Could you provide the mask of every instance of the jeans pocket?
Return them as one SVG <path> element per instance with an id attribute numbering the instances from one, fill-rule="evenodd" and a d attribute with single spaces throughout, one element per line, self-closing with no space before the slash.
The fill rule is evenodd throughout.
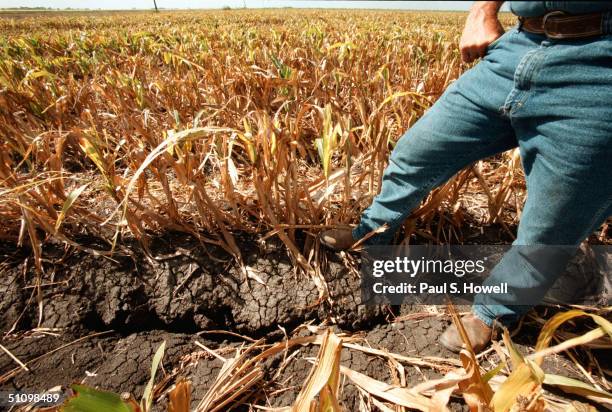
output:
<path id="1" fill-rule="evenodd" d="M 487 53 L 499 46 L 500 43 L 508 37 L 510 37 L 516 30 L 517 29 L 513 28 L 507 31 L 488 45 L 486 49 Z"/>

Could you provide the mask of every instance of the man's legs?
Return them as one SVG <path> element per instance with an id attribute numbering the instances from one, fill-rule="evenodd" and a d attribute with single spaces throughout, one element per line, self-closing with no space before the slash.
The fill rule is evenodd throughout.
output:
<path id="1" fill-rule="evenodd" d="M 517 89 L 507 108 L 517 135 L 527 181 L 528 194 L 514 247 L 504 257 L 487 280 L 488 285 L 507 281 L 517 297 L 510 304 L 495 296 L 477 296 L 474 312 L 489 325 L 496 318 L 512 320 L 530 308 L 535 300 L 541 299 L 563 271 L 578 245 L 612 213 L 612 77 L 612 40 L 609 36 L 595 41 L 545 43 L 535 67 L 526 61 L 525 71 L 517 74 Z M 568 247 L 534 248 L 543 245 L 563 245 Z M 547 257 L 542 261 L 542 250 Z M 535 260 L 529 255 L 538 254 Z"/>
<path id="2" fill-rule="evenodd" d="M 477 160 L 516 147 L 516 140 L 509 119 L 500 112 L 513 86 L 513 75 L 520 58 L 534 46 L 529 42 L 516 44 L 512 42 L 516 33 L 513 29 L 505 35 L 485 59 L 455 82 L 423 117 L 399 140 L 390 157 L 389 164 L 384 173 L 381 191 L 370 206 L 362 214 L 360 223 L 352 232 L 355 241 L 386 223 L 389 227 L 387 231 L 370 239 L 368 244 L 384 244 L 389 242 L 406 217 L 432 189 L 442 184 L 462 168 Z"/>

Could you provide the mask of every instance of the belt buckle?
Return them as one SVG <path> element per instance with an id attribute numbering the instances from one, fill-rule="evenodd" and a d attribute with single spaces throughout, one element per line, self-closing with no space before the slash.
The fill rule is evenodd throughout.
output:
<path id="1" fill-rule="evenodd" d="M 561 34 L 559 34 L 555 35 L 550 33 L 547 26 L 550 17 L 563 16 L 567 15 L 568 14 L 562 11 L 551 11 L 543 16 L 542 28 L 545 35 L 550 39 L 562 39 L 565 37 Z"/>

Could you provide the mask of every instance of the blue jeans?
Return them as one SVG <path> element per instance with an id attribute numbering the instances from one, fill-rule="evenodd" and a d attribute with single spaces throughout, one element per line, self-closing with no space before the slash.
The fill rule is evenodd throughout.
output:
<path id="1" fill-rule="evenodd" d="M 352 233 L 357 239 L 386 223 L 391 229 L 371 238 L 369 244 L 388 244 L 403 221 L 431 190 L 445 182 L 461 169 L 476 161 L 518 146 L 527 182 L 527 195 L 515 245 L 565 245 L 576 247 L 612 213 L 612 35 L 582 40 L 549 40 L 545 36 L 527 33 L 514 28 L 490 45 L 483 60 L 453 83 L 440 98 L 396 144 L 383 177 L 381 192 L 363 213 L 360 223 Z M 511 249 L 494 269 L 487 283 L 509 282 L 509 286 L 527 287 L 543 296 L 562 271 L 535 267 Z M 517 300 L 516 305 L 497 302 L 488 297 L 478 295 L 473 311 L 489 325 L 495 320 L 510 321 L 529 309 Z M 557 262 L 566 264 L 572 255 L 564 252 Z"/>

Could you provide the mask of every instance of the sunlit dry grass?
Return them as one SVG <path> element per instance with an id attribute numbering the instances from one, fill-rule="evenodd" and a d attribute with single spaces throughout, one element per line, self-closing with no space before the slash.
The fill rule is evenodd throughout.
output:
<path id="1" fill-rule="evenodd" d="M 301 252 L 295 244 L 295 229 L 309 229 L 312 234 L 324 226 L 353 223 L 379 189 L 381 174 L 394 143 L 464 70 L 456 47 L 463 15 L 455 13 L 360 12 L 354 11 L 247 11 L 42 17 L 0 20 L 0 30 L 6 34 L 0 41 L 0 151 L 1 237 L 39 245 L 50 237 L 76 245 L 75 236 L 85 234 L 107 239 L 110 248 L 121 236 L 135 236 L 146 246 L 147 235 L 166 230 L 186 231 L 239 255 L 231 237 L 235 231 L 279 234 L 294 255 Z M 433 195 L 415 217 L 430 222 L 461 223 L 459 190 L 479 182 L 470 170 Z M 494 219 L 515 208 L 522 194 L 519 173 L 514 173 L 500 185 L 504 165 L 515 169 L 511 159 L 497 159 L 500 168 L 483 167 L 481 183 L 491 186 L 489 205 Z M 414 231 L 414 220 L 407 224 L 408 234 Z M 437 233 L 429 234 L 441 240 L 448 235 Z M 135 174 L 148 157 L 147 167 Z M 164 149 L 151 156 L 161 144 Z"/>
<path id="2" fill-rule="evenodd" d="M 52 239 L 80 248 L 83 234 L 107 240 L 107 248 L 87 249 L 94 253 L 108 253 L 126 237 L 138 238 L 146 250 L 148 237 L 170 230 L 188 232 L 205 242 L 218 244 L 242 261 L 234 236 L 238 231 L 260 236 L 280 236 L 298 265 L 312 276 L 323 298 L 327 294 L 317 261 L 321 255 L 311 239 L 321 228 L 356 223 L 361 211 L 379 190 L 381 175 L 395 142 L 467 67 L 460 62 L 457 44 L 464 15 L 457 13 L 434 13 L 331 11 L 240 11 L 63 15 L 0 19 L 0 224 L 0 238 L 31 246 L 40 273 L 43 244 Z M 356 344 L 352 338 L 321 330 L 312 336 L 292 339 L 266 348 L 260 341 L 228 358 L 212 352 L 225 366 L 197 410 L 221 410 L 230 404 L 245 401 L 263 384 L 261 361 L 298 345 L 315 344 L 322 348 L 292 410 L 339 410 L 338 391 L 347 378 L 357 387 L 366 404 L 382 410 L 445 410 L 452 393 L 461 394 L 473 411 L 487 405 L 502 411 L 515 406 L 519 394 L 530 402 L 524 410 L 541 410 L 543 384 L 555 385 L 585 396 L 610 398 L 607 392 L 540 371 L 541 358 L 610 334 L 610 323 L 594 316 L 599 328 L 548 349 L 550 337 L 560 322 L 585 313 L 573 311 L 545 325 L 537 353 L 523 358 L 505 335 L 500 367 L 485 372 L 468 346 L 446 377 L 407 388 L 382 383 L 339 364 L 342 347 L 418 366 L 448 369 L 448 360 L 426 361 Z M 406 223 L 404 236 L 417 235 L 438 243 L 460 240 L 455 230 L 469 218 L 483 224 L 496 222 L 507 228 L 517 220 L 525 193 L 519 158 L 514 152 L 475 164 L 432 193 Z M 189 390 L 182 381 L 170 402 L 186 410 Z M 307 242 L 296 241 L 297 230 L 306 234 Z M 510 376 L 502 383 L 496 381 L 499 373 Z"/>

